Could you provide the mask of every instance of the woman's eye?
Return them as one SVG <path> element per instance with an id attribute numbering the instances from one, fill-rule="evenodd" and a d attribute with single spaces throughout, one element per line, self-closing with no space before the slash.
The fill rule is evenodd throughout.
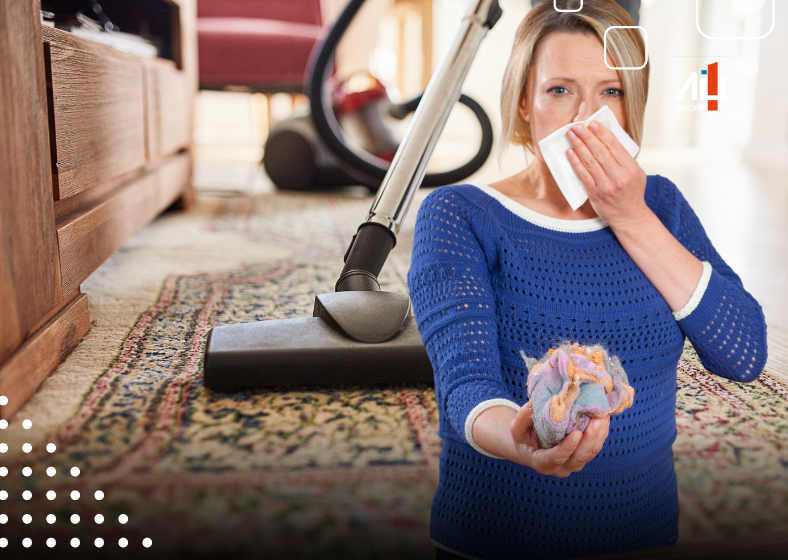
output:
<path id="1" fill-rule="evenodd" d="M 555 87 L 550 89 L 549 92 L 563 93 L 569 90 L 562 86 L 557 86 Z M 555 91 L 557 90 L 563 90 L 561 91 Z"/>
<path id="2" fill-rule="evenodd" d="M 615 96 L 623 96 L 623 91 L 619 89 L 614 88 L 610 88 L 606 90 L 605 89 L 605 93 L 608 93 Z"/>

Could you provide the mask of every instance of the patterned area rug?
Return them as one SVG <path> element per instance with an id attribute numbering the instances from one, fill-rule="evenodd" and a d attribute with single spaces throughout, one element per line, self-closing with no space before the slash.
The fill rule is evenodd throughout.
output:
<path id="1" fill-rule="evenodd" d="M 201 362 L 207 330 L 214 325 L 309 316 L 314 294 L 332 290 L 345 248 L 372 200 L 353 196 L 278 194 L 249 197 L 203 197 L 196 212 L 169 216 L 110 261 L 95 280 L 97 325 L 82 346 L 99 345 L 110 283 L 129 277 L 123 263 L 137 258 L 140 269 L 151 268 L 164 235 L 177 240 L 179 230 L 188 229 L 200 242 L 178 246 L 174 252 L 191 262 L 189 274 L 164 274 L 156 297 L 126 326 L 111 357 L 98 364 L 73 355 L 4 431 L 13 443 L 1 460 L 9 471 L 0 484 L 7 495 L 0 507 L 8 517 L 0 532 L 9 540 L 7 552 L 25 553 L 22 537 L 31 538 L 31 550 L 46 551 L 45 540 L 54 537 L 58 551 L 78 551 L 81 558 L 95 550 L 95 538 L 104 539 L 103 551 L 119 551 L 118 539 L 128 539 L 127 553 L 161 552 L 189 558 L 221 551 L 228 557 L 349 558 L 434 558 L 428 530 L 431 499 L 437 484 L 440 446 L 434 390 L 428 387 L 349 388 L 300 391 L 250 391 L 223 395 L 203 388 Z M 788 528 L 788 381 L 765 371 L 753 384 L 736 384 L 706 373 L 689 345 L 678 368 L 678 438 L 674 447 L 681 511 L 679 544 Z M 404 292 L 416 206 L 380 278 L 384 289 Z M 211 244 L 233 241 L 255 249 L 256 258 L 243 265 L 216 270 L 200 263 Z M 76 366 L 90 380 L 76 406 L 52 415 L 59 404 L 53 387 Z M 37 438 L 30 452 L 22 452 L 23 418 L 51 428 Z M 80 539 L 80 549 L 71 549 L 72 538 Z M 154 546 L 146 550 L 142 539 L 150 538 Z M 47 523 L 46 514 L 55 514 L 55 524 Z"/>

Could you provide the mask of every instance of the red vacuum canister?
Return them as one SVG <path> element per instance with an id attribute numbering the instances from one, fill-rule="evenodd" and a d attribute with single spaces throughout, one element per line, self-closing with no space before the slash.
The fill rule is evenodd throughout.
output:
<path id="1" fill-rule="evenodd" d="M 355 73 L 348 80 L 336 80 L 331 84 L 334 110 L 343 129 L 352 137 L 368 152 L 388 161 L 392 160 L 401 139 L 396 137 L 384 120 L 392 104 L 385 87 L 379 80 L 370 74 L 364 71 Z"/>
<path id="2" fill-rule="evenodd" d="M 308 113 L 296 115 L 276 123 L 269 133 L 264 152 L 263 161 L 266 172 L 277 187 L 288 190 L 322 190 L 340 186 L 366 184 L 355 175 L 353 169 L 337 158 L 320 140 L 314 128 L 311 117 Z M 387 161 L 392 161 L 401 140 L 402 134 L 398 125 L 404 115 L 398 117 L 392 116 L 391 109 L 395 104 L 391 101 L 383 84 L 369 73 L 363 71 L 352 74 L 347 80 L 332 76 L 327 80 L 326 89 L 331 92 L 332 108 L 347 140 L 373 155 Z"/>

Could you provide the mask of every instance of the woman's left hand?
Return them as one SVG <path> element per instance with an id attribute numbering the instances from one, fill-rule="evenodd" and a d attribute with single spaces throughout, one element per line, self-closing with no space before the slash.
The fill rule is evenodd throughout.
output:
<path id="1" fill-rule="evenodd" d="M 591 121 L 588 127 L 579 122 L 567 134 L 573 148 L 567 151 L 568 158 L 576 174 L 585 187 L 591 204 L 597 214 L 607 222 L 615 231 L 616 227 L 635 223 L 650 211 L 645 202 L 644 195 L 646 184 L 646 175 L 644 171 L 618 140 L 613 133 L 596 121 Z"/>

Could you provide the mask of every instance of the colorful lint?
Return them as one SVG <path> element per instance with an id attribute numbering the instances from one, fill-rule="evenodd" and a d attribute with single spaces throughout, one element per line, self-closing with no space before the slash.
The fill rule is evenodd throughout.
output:
<path id="1" fill-rule="evenodd" d="M 527 386 L 528 396 L 533 406 L 533 418 L 534 426 L 541 448 L 552 448 L 563 440 L 565 436 L 575 430 L 584 431 L 592 419 L 622 412 L 633 404 L 634 390 L 628 383 L 628 378 L 616 355 L 611 357 L 601 345 L 587 346 L 566 343 L 549 351 L 540 359 L 531 358 L 520 352 L 528 370 Z"/>

